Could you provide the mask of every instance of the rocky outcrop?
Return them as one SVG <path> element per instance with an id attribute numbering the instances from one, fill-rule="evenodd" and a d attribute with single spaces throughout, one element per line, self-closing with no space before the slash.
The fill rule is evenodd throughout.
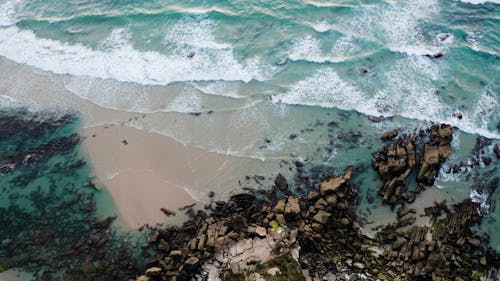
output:
<path id="1" fill-rule="evenodd" d="M 425 214 L 432 218 L 429 226 L 415 226 L 415 210 L 402 206 L 397 211 L 398 223 L 382 227 L 373 239 L 361 234 L 355 210 L 359 197 L 358 190 L 352 183 L 353 169 L 349 167 L 341 175 L 327 175 L 310 185 L 306 193 L 301 196 L 272 189 L 268 192 L 257 191 L 234 195 L 227 201 L 212 202 L 208 211 L 191 211 L 191 218 L 180 227 L 172 226 L 155 230 L 150 240 L 158 249 L 155 261 L 149 264 L 159 275 L 144 273 L 139 276 L 151 280 L 203 280 L 218 277 L 224 280 L 244 280 L 247 276 L 257 280 L 270 280 L 272 275 L 291 274 L 285 280 L 321 279 L 336 280 L 349 276 L 349 280 L 432 280 L 472 280 L 468 277 L 479 269 L 486 272 L 500 263 L 500 256 L 487 247 L 485 238 L 475 233 L 471 228 L 481 222 L 477 203 L 467 200 L 449 208 L 445 203 L 438 203 L 425 209 Z M 424 185 L 431 179 L 432 169 L 436 169 L 449 154 L 448 146 L 451 140 L 451 126 L 435 126 L 422 135 L 402 136 L 374 156 L 374 166 L 384 180 L 384 196 L 388 194 L 385 202 L 393 201 L 399 204 L 401 199 L 409 201 L 412 194 L 403 187 L 411 173 L 423 175 L 417 180 Z M 276 264 L 278 260 L 287 260 L 287 264 Z"/>
<path id="2" fill-rule="evenodd" d="M 278 174 L 278 175 L 275 180 L 275 184 L 278 189 L 283 192 L 287 190 L 288 188 L 288 184 L 285 178 L 282 174 Z"/>
<path id="3" fill-rule="evenodd" d="M 379 195 L 383 196 L 383 201 L 393 207 L 406 202 L 413 202 L 415 193 L 434 183 L 434 180 L 443 162 L 448 158 L 452 151 L 451 145 L 453 129 L 450 125 L 441 124 L 443 125 L 433 125 L 428 131 L 422 131 L 418 134 L 405 135 L 401 136 L 394 142 L 385 146 L 381 151 L 373 154 L 372 166 L 376 169 L 384 184 L 379 190 Z M 417 173 L 416 180 L 419 184 L 418 189 L 414 191 L 409 191 L 407 187 L 410 174 L 414 171 Z"/>

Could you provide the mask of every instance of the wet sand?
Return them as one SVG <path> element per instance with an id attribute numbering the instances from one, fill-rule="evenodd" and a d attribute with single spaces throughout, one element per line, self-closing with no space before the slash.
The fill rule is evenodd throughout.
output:
<path id="1" fill-rule="evenodd" d="M 241 158 L 209 152 L 196 148 L 184 145 L 162 135 L 151 133 L 122 125 L 111 125 L 86 128 L 84 132 L 85 139 L 83 143 L 93 167 L 98 183 L 108 189 L 114 200 L 118 210 L 126 224 L 132 228 L 136 228 L 146 223 L 151 225 L 164 222 L 168 219 L 159 209 L 164 208 L 178 212 L 178 208 L 201 201 L 209 200 L 208 195 L 209 191 L 214 191 L 222 198 L 230 185 L 234 191 L 238 184 L 238 178 L 244 176 L 244 172 L 252 173 L 252 168 L 258 168 L 253 172 L 257 172 L 261 168 L 258 160 Z"/>

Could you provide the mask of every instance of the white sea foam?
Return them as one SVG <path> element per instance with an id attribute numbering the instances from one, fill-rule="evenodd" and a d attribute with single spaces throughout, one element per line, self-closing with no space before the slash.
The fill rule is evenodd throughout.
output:
<path id="1" fill-rule="evenodd" d="M 200 95 L 194 91 L 186 91 L 179 95 L 171 102 L 165 107 L 164 111 L 171 112 L 175 112 L 190 113 L 199 112 L 203 110 L 201 99 Z"/>
<path id="2" fill-rule="evenodd" d="M 181 45 L 203 49 L 203 48 L 214 49 L 230 49 L 232 45 L 224 43 L 217 43 L 213 32 L 218 24 L 214 21 L 206 18 L 199 17 L 195 18 L 190 17 L 186 17 L 179 20 L 169 31 L 165 37 L 166 45 Z"/>
<path id="3" fill-rule="evenodd" d="M 154 51 L 142 51 L 135 48 L 130 40 L 130 32 L 126 29 L 115 29 L 101 45 L 101 48 L 95 49 L 79 44 L 71 44 L 51 39 L 38 37 L 33 31 L 19 28 L 15 26 L 0 27 L 0 54 L 16 62 L 26 64 L 58 74 L 67 74 L 85 76 L 144 84 L 161 85 L 168 84 L 175 81 L 207 81 L 216 80 L 241 81 L 248 82 L 254 79 L 264 80 L 266 75 L 258 64 L 258 58 L 253 58 L 240 62 L 234 57 L 233 50 L 229 44 L 216 42 L 213 35 L 215 23 L 210 20 L 196 19 L 182 19 L 165 37 L 166 44 L 173 44 L 172 41 L 176 40 L 173 53 L 168 55 Z M 0 7 L 0 23 L 10 23 L 16 3 L 9 0 Z M 191 51 L 195 55 L 191 58 L 186 57 Z M 20 50 L 19 46 L 29 46 Z"/>
<path id="4" fill-rule="evenodd" d="M 330 2 L 332 1 L 321 1 L 307 0 L 303 0 L 304 3 L 310 5 L 317 7 L 355 7 L 352 5 L 340 3 L 335 2 L 337 1 Z"/>
<path id="5" fill-rule="evenodd" d="M 350 36 L 343 36 L 337 39 L 330 50 L 323 51 L 320 40 L 311 36 L 306 36 L 306 37 L 295 42 L 289 53 L 289 58 L 294 61 L 303 60 L 318 63 L 330 62 L 337 63 L 361 56 L 365 56 L 371 54 L 374 50 L 367 53 L 363 53 L 359 45 L 357 44 L 356 39 Z"/>
<path id="6" fill-rule="evenodd" d="M 11 0 L 13 1 L 8 1 L 1 5 L 0 8 L 0 27 L 6 27 L 14 25 L 16 21 L 17 20 L 13 19 L 15 12 L 16 7 L 23 1 L 21 0 Z"/>
<path id="7" fill-rule="evenodd" d="M 478 4 L 482 4 L 490 2 L 491 3 L 500 4 L 500 0 L 460 0 L 460 2 L 462 2 L 476 5 Z"/>
<path id="8" fill-rule="evenodd" d="M 478 211 L 479 214 L 484 216 L 488 214 L 490 210 L 490 208 L 489 197 L 487 193 L 481 193 L 476 190 L 471 190 L 469 196 L 472 201 L 472 202 L 479 203 L 480 207 Z"/>
<path id="9" fill-rule="evenodd" d="M 0 108 L 9 107 L 19 106 L 20 104 L 17 100 L 9 96 L 5 95 L 0 95 Z"/>
<path id="10" fill-rule="evenodd" d="M 322 33 L 327 31 L 330 30 L 331 27 L 328 22 L 324 21 L 319 21 L 313 24 L 311 24 L 312 28 L 317 32 Z"/>
<path id="11" fill-rule="evenodd" d="M 475 111 L 484 112 L 480 118 L 481 122 L 470 120 L 467 113 L 462 120 L 453 117 L 449 114 L 450 108 L 440 100 L 439 96 L 435 94 L 435 88 L 432 82 L 437 81 L 447 74 L 447 67 L 421 56 L 409 56 L 400 60 L 385 73 L 381 88 L 374 93 L 365 93 L 348 81 L 342 78 L 331 68 L 323 68 L 318 70 L 311 76 L 292 85 L 287 92 L 272 97 L 272 101 L 298 105 L 319 106 L 329 108 L 334 107 L 345 110 L 354 110 L 369 115 L 380 116 L 392 116 L 396 115 L 417 120 L 449 123 L 468 133 L 478 134 L 491 138 L 500 138 L 499 134 L 488 130 L 487 124 L 489 119 L 498 111 L 498 103 L 487 90 L 478 101 Z M 472 117 L 478 113 L 470 113 Z"/>
<path id="12" fill-rule="evenodd" d="M 385 5 L 379 5 L 375 7 L 370 7 L 360 11 L 355 15 L 340 21 L 336 26 L 339 29 L 344 33 L 351 34 L 356 37 L 365 39 L 365 40 L 378 42 L 384 45 L 392 51 L 413 54 L 424 54 L 435 53 L 438 49 L 425 39 L 424 33 L 421 27 L 421 21 L 426 19 L 439 12 L 439 5 L 437 0 L 415 0 L 413 1 L 399 1 L 389 2 Z"/>
<path id="13" fill-rule="evenodd" d="M 306 105 L 329 107 L 336 107 L 345 110 L 360 110 L 364 113 L 368 114 L 377 115 L 377 110 L 373 103 L 367 102 L 371 98 L 353 85 L 343 80 L 335 71 L 330 68 L 324 68 L 317 71 L 314 75 L 291 86 L 286 94 L 273 96 L 272 100 L 276 102 L 281 102 L 289 104 Z"/>
<path id="14" fill-rule="evenodd" d="M 203 82 L 199 83 L 200 82 L 194 82 L 190 84 L 200 91 L 206 94 L 212 95 L 223 96 L 234 98 L 242 98 L 243 96 L 239 94 L 240 88 L 240 84 L 236 82 L 218 81 L 207 83 Z"/>

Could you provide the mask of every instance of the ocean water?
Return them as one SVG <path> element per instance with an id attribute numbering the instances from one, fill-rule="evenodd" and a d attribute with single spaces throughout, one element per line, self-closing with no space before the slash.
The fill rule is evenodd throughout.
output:
<path id="1" fill-rule="evenodd" d="M 278 162 L 299 159 L 318 166 L 329 166 L 340 172 L 347 165 L 363 165 L 367 167 L 359 182 L 365 193 L 376 188 L 379 183 L 369 168 L 371 153 L 383 146 L 378 137 L 384 130 L 400 127 L 412 131 L 432 122 L 445 122 L 457 127 L 455 151 L 436 183 L 453 198 L 482 197 L 472 192 L 474 184 L 500 175 L 498 158 L 488 166 L 482 165 L 456 175 L 446 174 L 446 169 L 461 161 L 468 161 L 478 136 L 492 140 L 485 153 L 492 153 L 493 145 L 500 142 L 500 4 L 497 0 L 419 0 L 409 1 L 387 0 L 328 0 L 250 1 L 246 0 L 122 1 L 0 0 L 0 104 L 4 109 L 14 105 L 28 106 L 35 110 L 42 108 L 70 108 L 83 112 L 83 127 L 117 121 L 95 111 L 121 111 L 133 114 L 146 114 L 147 118 L 131 121 L 129 126 L 166 135 L 180 142 L 218 153 Z M 491 245 L 500 250 L 500 209 L 494 208 L 500 199 L 497 191 L 490 196 L 490 211 L 482 228 L 491 238 Z M 375 124 L 368 116 L 384 116 L 385 120 Z M 361 209 L 370 205 L 363 201 Z M 459 111 L 464 118 L 455 117 Z"/>

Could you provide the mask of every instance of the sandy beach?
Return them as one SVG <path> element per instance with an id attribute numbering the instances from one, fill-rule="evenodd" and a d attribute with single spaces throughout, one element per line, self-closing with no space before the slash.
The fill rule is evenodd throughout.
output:
<path id="1" fill-rule="evenodd" d="M 209 200 L 208 193 L 214 190 L 219 197 L 224 197 L 228 190 L 227 185 L 232 186 L 234 191 L 238 186 L 238 178 L 242 171 L 252 172 L 252 168 L 260 169 L 259 160 L 240 158 L 209 152 L 179 143 L 170 138 L 155 133 L 151 133 L 122 125 L 112 125 L 86 128 L 84 132 L 85 139 L 83 143 L 94 169 L 98 184 L 108 189 L 114 200 L 118 210 L 126 224 L 133 229 L 147 223 L 151 225 L 164 222 L 168 219 L 159 209 L 164 208 L 175 211 L 184 206 L 198 202 Z"/>

